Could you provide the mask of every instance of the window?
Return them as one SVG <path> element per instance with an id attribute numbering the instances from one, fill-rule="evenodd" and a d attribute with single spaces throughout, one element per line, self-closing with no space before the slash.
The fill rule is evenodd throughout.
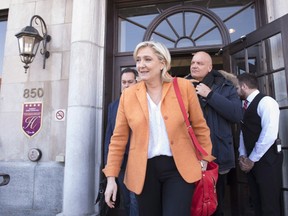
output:
<path id="1" fill-rule="evenodd" d="M 1 85 L 1 80 L 3 68 L 4 50 L 5 46 L 5 42 L 6 32 L 7 24 L 8 10 L 3 10 L 1 11 L 0 12 L 0 44 L 0 83 Z"/>
<path id="2" fill-rule="evenodd" d="M 254 1 L 250 0 L 230 1 L 230 3 L 214 0 L 208 1 L 198 1 L 191 3 L 191 1 L 176 1 L 169 4 L 155 4 L 119 9 L 118 14 L 118 52 L 129 52 L 133 51 L 136 45 L 143 40 L 154 40 L 162 42 L 169 48 L 181 48 L 207 46 L 222 46 L 226 45 L 224 39 L 223 32 L 227 31 L 228 39 L 228 43 L 232 42 L 249 33 L 256 30 L 255 5 Z M 221 29 L 221 24 L 224 27 Z"/>

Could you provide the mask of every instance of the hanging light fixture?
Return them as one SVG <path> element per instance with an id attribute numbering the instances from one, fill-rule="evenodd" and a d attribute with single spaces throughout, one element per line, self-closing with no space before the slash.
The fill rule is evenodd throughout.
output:
<path id="1" fill-rule="evenodd" d="M 22 31 L 18 33 L 14 36 L 16 36 L 18 40 L 19 52 L 21 60 L 24 64 L 25 72 L 26 73 L 29 66 L 33 61 L 35 57 L 40 44 L 40 42 L 42 42 L 43 48 L 40 49 L 40 52 L 43 56 L 43 69 L 45 69 L 46 59 L 49 58 L 50 54 L 46 47 L 48 42 L 51 40 L 51 36 L 47 34 L 47 28 L 45 23 L 43 19 L 38 15 L 33 15 L 30 21 L 30 26 L 27 26 L 21 30 Z M 38 21 L 39 22 L 41 27 L 42 37 L 39 33 L 37 29 L 32 26 L 33 22 L 34 21 L 36 25 L 39 25 Z"/>

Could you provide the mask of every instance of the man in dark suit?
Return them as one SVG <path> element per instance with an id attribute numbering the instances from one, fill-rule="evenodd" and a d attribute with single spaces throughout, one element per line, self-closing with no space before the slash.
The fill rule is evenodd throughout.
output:
<path id="1" fill-rule="evenodd" d="M 279 116 L 280 112 L 278 104 L 274 99 L 259 92 L 256 77 L 249 73 L 245 73 L 237 76 L 239 83 L 238 94 L 243 101 L 244 99 L 244 105 L 243 107 L 245 111 L 241 126 L 239 149 L 239 165 L 241 170 L 247 173 L 251 197 L 254 203 L 255 213 L 256 216 L 281 216 L 281 195 L 282 173 L 282 167 L 283 157 L 281 147 L 277 141 L 279 122 Z"/>
<path id="2" fill-rule="evenodd" d="M 218 203 L 216 211 L 212 216 L 223 216 L 225 209 L 225 191 L 228 173 L 235 167 L 235 155 L 234 150 L 232 128 L 231 126 L 236 123 L 240 123 L 242 116 L 241 100 L 240 100 L 235 87 L 231 81 L 232 77 L 227 72 L 215 70 L 213 68 L 211 56 L 205 52 L 201 51 L 194 54 L 192 60 L 191 59 L 190 73 L 186 78 L 191 80 L 195 87 L 202 110 L 208 126 L 210 129 L 210 135 L 212 143 L 212 155 L 216 157 L 215 161 L 219 166 L 219 174 L 216 187 Z M 230 79 L 226 79 L 230 76 Z"/>
<path id="3" fill-rule="evenodd" d="M 139 215 L 138 211 L 138 207 L 135 195 L 127 189 L 123 182 L 128 155 L 128 147 L 124 156 L 124 157 L 120 173 L 118 178 L 118 182 L 124 199 L 124 203 L 126 211 L 126 215 L 129 216 L 137 216 Z M 116 117 L 119 104 L 119 98 L 113 102 L 109 104 L 108 109 L 108 115 L 107 126 L 105 135 L 104 158 L 105 165 L 107 162 L 107 158 L 110 140 L 111 136 L 112 136 L 115 125 Z M 121 71 L 121 92 L 126 88 L 127 88 L 137 83 L 136 76 L 137 78 L 137 71 L 131 68 L 127 68 Z"/>

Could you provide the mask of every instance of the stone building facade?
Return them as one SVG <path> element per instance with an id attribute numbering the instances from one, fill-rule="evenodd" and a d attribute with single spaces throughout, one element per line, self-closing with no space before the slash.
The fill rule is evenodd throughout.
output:
<path id="1" fill-rule="evenodd" d="M 125 35 L 125 31 L 116 24 L 129 19 L 122 16 L 122 12 L 131 8 L 137 13 L 137 8 L 157 5 L 155 1 L 107 0 L 0 0 L 0 27 L 1 41 L 4 45 L 0 57 L 4 61 L 0 67 L 0 173 L 8 173 L 11 177 L 9 184 L 0 188 L 0 215 L 44 215 L 60 215 L 71 216 L 98 215 L 99 209 L 94 204 L 101 174 L 103 135 L 105 131 L 105 120 L 107 104 L 119 96 L 119 72 L 122 67 L 134 65 L 129 44 L 121 43 L 121 38 L 118 45 L 113 44 L 121 35 Z M 23 28 L 28 25 L 33 15 L 40 15 L 46 23 L 48 33 L 52 39 L 47 45 L 50 55 L 43 70 L 43 57 L 40 53 L 41 45 L 35 58 L 26 73 L 20 60 L 16 34 Z M 223 0 L 218 9 L 233 4 L 245 5 L 251 3 L 251 7 L 255 12 L 255 19 L 258 23 L 254 31 L 288 14 L 288 2 L 284 0 L 278 0 L 276 5 L 273 0 L 239 1 L 231 1 Z M 278 102 L 283 105 L 282 118 L 287 119 L 288 115 L 285 110 L 288 106 L 287 93 L 288 58 L 286 52 L 280 53 L 274 51 L 279 49 L 279 41 L 277 37 L 272 44 L 273 52 L 269 58 L 275 65 L 280 64 L 283 83 L 277 83 L 287 89 L 276 88 L 276 97 L 284 99 Z M 25 105 L 41 103 L 42 108 L 40 112 L 41 124 L 34 136 L 27 135 L 25 127 Z M 191 1 L 172 1 L 163 1 L 163 12 L 171 10 L 171 14 L 178 3 L 182 2 L 179 7 L 187 7 L 187 11 L 193 13 L 201 12 L 212 20 L 216 17 L 215 12 L 206 9 L 199 4 L 196 8 Z M 288 174 L 286 170 L 283 175 L 283 211 L 288 215 Z M 286 167 L 288 158 L 287 147 L 287 126 L 282 121 L 280 131 L 285 153 Z M 191 50 L 171 48 L 172 58 L 177 58 Z M 36 149 L 41 151 L 41 157 L 39 161 L 29 160 L 29 153 Z M 230 55 L 225 47 L 237 45 L 238 41 L 229 39 L 223 46 L 224 54 Z M 150 39 L 148 29 L 155 32 L 151 25 L 147 25 L 146 33 L 136 40 Z M 152 10 L 146 12 L 153 15 L 152 23 L 160 22 L 161 14 L 157 17 Z M 267 19 L 267 23 L 260 23 L 259 18 L 259 10 Z M 223 67 L 230 69 L 234 68 L 233 62 L 226 65 L 225 60 L 221 60 Z M 282 49 L 287 50 L 288 44 L 283 42 Z M 216 48 L 210 46 L 209 50 L 216 53 Z M 1 28 L 1 22 L 5 24 L 5 28 Z M 207 48 L 200 45 L 199 49 Z M 40 32 L 40 26 L 36 26 Z M 284 36 L 288 33 L 283 31 Z M 198 48 L 194 47 L 192 51 Z"/>

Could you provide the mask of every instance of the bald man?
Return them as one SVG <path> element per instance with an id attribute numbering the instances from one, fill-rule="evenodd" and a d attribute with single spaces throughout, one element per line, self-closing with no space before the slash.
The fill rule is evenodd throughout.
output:
<path id="1" fill-rule="evenodd" d="M 195 87 L 198 95 L 198 98 L 202 108 L 204 116 L 210 129 L 210 133 L 213 147 L 212 153 L 216 158 L 216 162 L 219 166 L 219 176 L 217 185 L 218 206 L 216 212 L 212 215 L 224 215 L 224 208 L 223 210 L 225 189 L 227 179 L 227 175 L 231 169 L 235 167 L 235 157 L 231 124 L 236 123 L 240 123 L 242 116 L 241 100 L 240 100 L 235 87 L 231 81 L 226 79 L 219 71 L 213 70 L 212 59 L 208 53 L 201 51 L 195 54 L 191 60 L 190 73 L 186 78 L 191 80 Z"/>

